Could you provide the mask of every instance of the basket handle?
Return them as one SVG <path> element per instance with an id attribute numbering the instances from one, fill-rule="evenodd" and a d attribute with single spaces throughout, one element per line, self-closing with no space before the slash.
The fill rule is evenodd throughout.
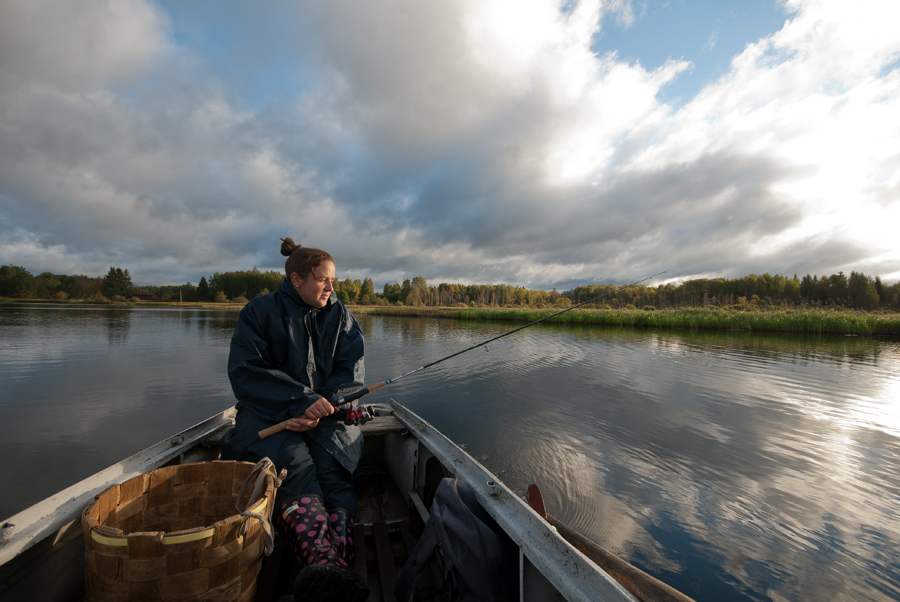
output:
<path id="1" fill-rule="evenodd" d="M 275 466 L 269 458 L 265 457 L 257 463 L 242 485 L 236 501 L 236 508 L 244 519 L 239 532 L 241 536 L 245 535 L 249 527 L 249 518 L 254 518 L 259 521 L 265 537 L 265 555 L 270 555 L 274 548 L 274 533 L 271 521 L 274 508 L 274 499 L 268 501 L 266 506 L 265 515 L 258 513 L 250 512 L 250 508 L 265 495 L 268 485 L 269 477 L 273 480 L 275 488 L 279 486 L 287 471 L 283 470 L 281 475 L 277 475 Z M 246 492 L 250 484 L 255 478 L 255 486 L 246 504 L 242 504 Z"/>

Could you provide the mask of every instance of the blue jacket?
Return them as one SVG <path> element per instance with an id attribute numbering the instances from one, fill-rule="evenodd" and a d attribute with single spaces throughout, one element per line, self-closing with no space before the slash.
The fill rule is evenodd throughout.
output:
<path id="1" fill-rule="evenodd" d="M 235 434 L 246 447 L 259 442 L 251 440 L 260 429 L 300 415 L 321 396 L 331 401 L 361 389 L 364 383 L 364 346 L 362 330 L 347 308 L 333 294 L 324 308 L 313 308 L 304 302 L 286 277 L 276 292 L 254 298 L 242 310 L 232 339 L 227 372 L 237 401 L 238 417 Z M 334 414 L 318 422 L 317 428 L 304 433 L 322 446 L 350 472 L 355 470 L 362 452 L 362 436 L 358 427 L 345 425 L 341 416 Z M 285 432 L 266 440 L 280 446 L 286 437 L 302 437 L 299 433 Z"/>

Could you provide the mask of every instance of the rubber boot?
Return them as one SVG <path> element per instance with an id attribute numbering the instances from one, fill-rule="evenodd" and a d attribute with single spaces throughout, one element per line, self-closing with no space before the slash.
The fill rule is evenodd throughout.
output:
<path id="1" fill-rule="evenodd" d="M 336 564 L 342 550 L 335 548 L 331 528 L 331 523 L 322 498 L 316 495 L 308 494 L 283 504 L 279 514 L 279 527 L 288 545 L 301 566 L 316 564 Z"/>
<path id="2" fill-rule="evenodd" d="M 353 536 L 354 532 L 354 520 L 346 509 L 336 508 L 329 514 L 331 550 L 335 563 L 310 565 L 301 570 L 294 584 L 294 597 L 296 602 L 310 601 L 339 602 L 363 602 L 369 597 L 369 590 L 364 579 L 353 570 L 355 551 Z"/>
<path id="3" fill-rule="evenodd" d="M 347 510 L 340 508 L 335 508 L 329 516 L 332 535 L 332 540 L 337 556 L 337 563 L 339 566 L 352 568 L 355 557 L 355 548 L 353 538 L 355 522 Z"/>
<path id="4" fill-rule="evenodd" d="M 282 505 L 278 514 L 279 528 L 302 568 L 294 583 L 294 602 L 312 601 L 321 602 L 364 602 L 370 594 L 363 578 L 349 568 L 354 561 L 353 520 L 345 509 L 337 509 L 330 513 L 326 511 L 323 499 L 316 495 L 305 495 Z"/>
<path id="5" fill-rule="evenodd" d="M 350 569 L 328 564 L 318 564 L 304 567 L 297 576 L 294 585 L 294 602 L 365 602 L 370 592 L 363 578 Z"/>

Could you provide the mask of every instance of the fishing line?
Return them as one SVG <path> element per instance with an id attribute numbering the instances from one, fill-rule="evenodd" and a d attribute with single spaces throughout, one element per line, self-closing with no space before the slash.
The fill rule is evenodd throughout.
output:
<path id="1" fill-rule="evenodd" d="M 532 326 L 583 306 L 666 273 L 666 270 L 632 283 L 621 286 L 604 294 L 572 306 L 524 325 L 462 350 L 421 366 L 398 376 L 367 387 L 331 403 L 336 407 L 344 406 L 370 393 L 380 389 L 401 379 L 480 347 L 484 347 L 488 344 Z M 352 423 L 359 422 L 364 423 L 373 417 L 372 411 L 368 408 L 359 408 L 348 411 L 347 422 Z M 259 437 L 263 439 L 285 429 L 288 421 L 284 421 L 259 432 Z"/>

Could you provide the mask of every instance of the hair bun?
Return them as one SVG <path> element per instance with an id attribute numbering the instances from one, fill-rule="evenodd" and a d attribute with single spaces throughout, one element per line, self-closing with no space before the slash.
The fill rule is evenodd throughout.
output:
<path id="1" fill-rule="evenodd" d="M 289 237 L 281 238 L 282 242 L 280 251 L 282 255 L 288 257 L 297 249 L 303 246 L 295 244 L 293 240 Z"/>

